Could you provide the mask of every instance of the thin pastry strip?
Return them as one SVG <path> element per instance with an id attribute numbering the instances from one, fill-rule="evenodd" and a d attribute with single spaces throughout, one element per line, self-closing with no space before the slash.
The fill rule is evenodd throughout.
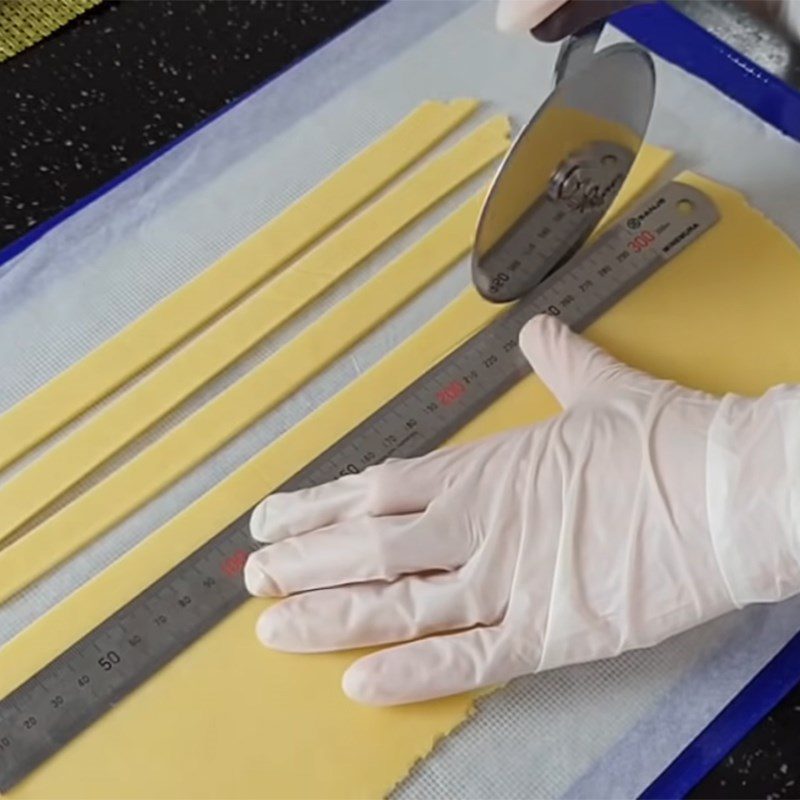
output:
<path id="1" fill-rule="evenodd" d="M 425 102 L 384 135 L 208 269 L 169 296 L 81 360 L 0 416 L 0 471 L 147 367 L 276 271 L 390 183 L 466 119 L 479 106 L 476 100 L 460 99 L 449 103 Z"/>
<path id="2" fill-rule="evenodd" d="M 469 250 L 483 193 L 467 202 L 412 247 L 267 360 L 85 494 L 21 538 L 0 551 L 0 601 L 5 600 L 148 501 L 308 381 L 419 292 Z"/>
<path id="3" fill-rule="evenodd" d="M 0 543 L 9 538 L 28 520 L 164 416 L 257 343 L 304 308 L 414 220 L 501 154 L 508 145 L 509 122 L 503 117 L 494 117 L 410 176 L 283 271 L 143 379 L 13 477 L 0 487 Z"/>

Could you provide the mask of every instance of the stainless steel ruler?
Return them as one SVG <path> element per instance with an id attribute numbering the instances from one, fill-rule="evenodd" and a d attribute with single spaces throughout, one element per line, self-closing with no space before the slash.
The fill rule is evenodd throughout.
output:
<path id="1" fill-rule="evenodd" d="M 350 432 L 281 487 L 284 492 L 318 484 L 358 471 L 391 457 L 414 457 L 433 450 L 530 371 L 517 346 L 518 331 L 533 314 L 546 313 L 558 316 L 576 330 L 585 327 L 717 222 L 718 213 L 711 201 L 693 187 L 671 182 L 637 205 L 621 222 L 576 256 L 489 325 Z M 0 791 L 9 789 L 247 599 L 240 573 L 249 553 L 258 548 L 249 535 L 247 512 L 6 697 L 0 701 Z M 558 231 L 531 228 L 527 237 L 517 231 L 502 256 L 509 261 L 503 280 L 513 284 L 530 249 Z"/>

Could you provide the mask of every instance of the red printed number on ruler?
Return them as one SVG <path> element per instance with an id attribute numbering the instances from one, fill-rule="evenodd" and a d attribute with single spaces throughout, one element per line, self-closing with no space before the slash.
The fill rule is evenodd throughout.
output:
<path id="1" fill-rule="evenodd" d="M 224 574 L 231 577 L 235 576 L 242 572 L 246 561 L 248 557 L 248 553 L 243 550 L 238 550 L 223 561 L 221 568 Z"/>
<path id="2" fill-rule="evenodd" d="M 628 248 L 635 253 L 639 253 L 646 249 L 655 241 L 655 235 L 650 231 L 643 231 L 631 240 L 628 244 Z"/>
<path id="3" fill-rule="evenodd" d="M 465 385 L 460 381 L 456 380 L 437 393 L 437 400 L 443 405 L 447 406 L 454 402 L 465 393 L 466 389 Z"/>

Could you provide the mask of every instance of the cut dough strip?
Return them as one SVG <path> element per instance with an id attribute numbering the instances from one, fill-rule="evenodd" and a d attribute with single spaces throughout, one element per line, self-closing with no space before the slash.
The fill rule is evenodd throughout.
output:
<path id="1" fill-rule="evenodd" d="M 5 600 L 152 498 L 313 377 L 445 271 L 470 248 L 483 193 L 479 193 L 379 273 L 262 364 L 88 492 L 23 537 L 0 551 L 0 600 Z"/>
<path id="2" fill-rule="evenodd" d="M 236 360 L 241 355 L 305 307 L 415 219 L 501 154 L 508 145 L 509 124 L 505 117 L 493 117 L 434 160 L 424 166 L 323 241 L 178 352 L 158 368 L 0 487 L 0 543 L 9 538 L 19 527 Z"/>
<path id="3" fill-rule="evenodd" d="M 478 107 L 477 100 L 461 99 L 449 103 L 425 102 L 387 133 L 228 254 L 84 358 L 0 416 L 0 469 L 3 469 L 177 345 L 257 285 L 376 194 L 456 128 Z"/>

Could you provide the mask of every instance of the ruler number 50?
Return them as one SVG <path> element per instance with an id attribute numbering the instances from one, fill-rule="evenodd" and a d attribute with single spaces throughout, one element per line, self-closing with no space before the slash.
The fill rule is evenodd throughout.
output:
<path id="1" fill-rule="evenodd" d="M 121 662 L 121 658 L 116 651 L 111 650 L 97 660 L 99 665 L 104 671 L 110 671 L 113 667 Z"/>

